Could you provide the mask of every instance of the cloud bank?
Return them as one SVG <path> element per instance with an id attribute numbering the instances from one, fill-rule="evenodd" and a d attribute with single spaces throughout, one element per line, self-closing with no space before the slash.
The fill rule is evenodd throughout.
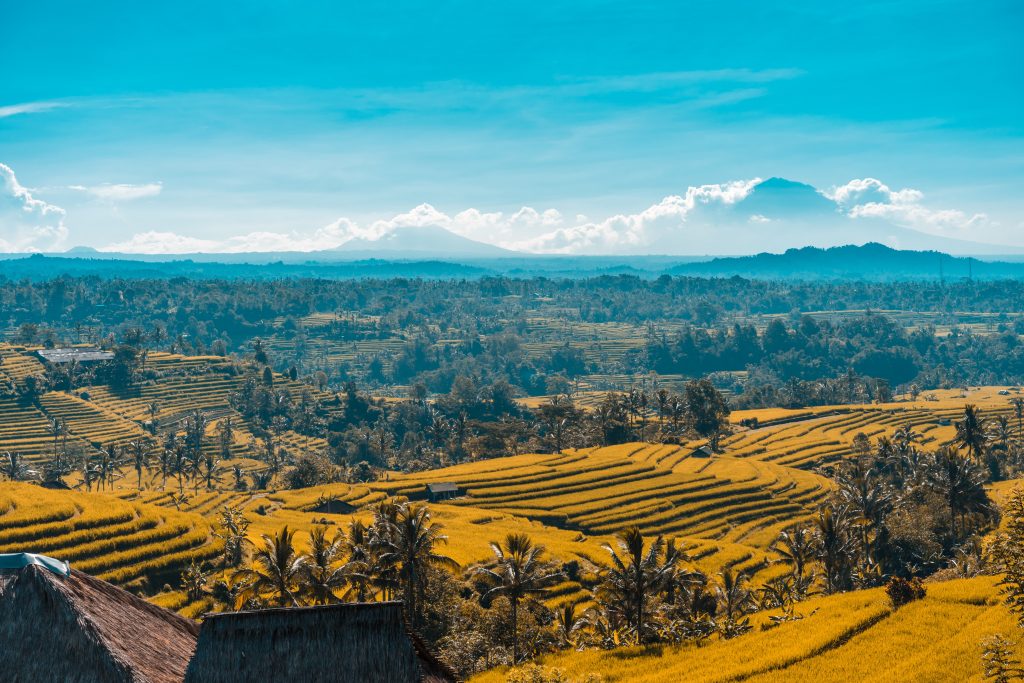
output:
<path id="1" fill-rule="evenodd" d="M 69 232 L 64 223 L 66 212 L 61 208 L 34 197 L 30 191 L 19 183 L 13 170 L 7 165 L 0 163 L 0 252 L 12 253 L 57 250 L 64 247 Z"/>
<path id="2" fill-rule="evenodd" d="M 167 232 L 144 232 L 126 241 L 108 245 L 103 250 L 130 253 L 313 251 L 337 248 L 354 239 L 374 241 L 396 229 L 437 226 L 469 238 L 524 252 L 558 254 L 737 253 L 778 248 L 758 240 L 771 233 L 791 246 L 858 241 L 868 225 L 894 226 L 932 235 L 971 239 L 971 229 L 987 223 L 985 214 L 969 214 L 955 209 L 933 209 L 923 204 L 924 193 L 911 187 L 897 190 L 874 178 L 855 179 L 821 192 L 800 183 L 777 182 L 797 188 L 797 193 L 774 195 L 759 177 L 751 179 L 689 187 L 684 194 L 669 196 L 639 212 L 618 214 L 594 222 L 581 215 L 568 221 L 559 210 L 523 207 L 513 212 L 487 212 L 473 207 L 450 215 L 425 202 L 404 213 L 363 225 L 344 217 L 312 232 L 253 232 L 221 240 L 198 239 Z M 748 210 L 744 201 L 760 192 L 758 210 Z M 898 246 L 899 240 L 894 236 L 887 241 Z"/>
<path id="3" fill-rule="evenodd" d="M 199 237 L 170 231 L 142 231 L 120 241 L 100 246 L 101 251 L 142 254 L 277 252 L 311 252 L 338 248 L 353 240 L 370 243 L 401 229 L 439 227 L 468 238 L 523 252 L 559 254 L 710 254 L 747 253 L 813 244 L 819 246 L 877 239 L 899 247 L 907 237 L 921 234 L 970 240 L 976 229 L 990 223 L 986 214 L 928 207 L 923 191 L 911 188 L 895 189 L 869 176 L 823 190 L 785 180 L 755 178 L 689 187 L 683 194 L 667 196 L 639 212 L 615 214 L 596 221 L 581 215 L 568 218 L 555 208 L 539 209 L 525 206 L 513 211 L 485 211 L 474 207 L 449 214 L 426 202 L 393 217 L 362 223 L 345 216 L 316 229 L 279 232 L 257 230 L 224 238 Z M 69 233 L 66 211 L 39 198 L 20 184 L 10 167 L 0 163 L 0 252 L 56 251 L 66 247 Z M 161 182 L 141 184 L 74 185 L 69 188 L 110 205 L 152 197 L 163 192 Z"/>

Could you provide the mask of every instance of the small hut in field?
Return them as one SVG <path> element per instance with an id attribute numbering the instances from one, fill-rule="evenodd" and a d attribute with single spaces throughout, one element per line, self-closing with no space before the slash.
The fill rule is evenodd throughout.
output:
<path id="1" fill-rule="evenodd" d="M 108 583 L 74 570 L 64 563 L 37 554 L 0 554 L 0 652 L 4 653 L 0 668 L 0 679 L 14 683 L 48 681 L 71 683 L 180 683 L 195 648 L 199 625 L 174 613 L 151 604 Z"/>
<path id="2" fill-rule="evenodd" d="M 186 672 L 185 683 L 251 683 L 255 681 L 289 681 L 373 683 L 446 683 L 456 681 L 454 674 L 432 655 L 418 638 L 407 629 L 400 602 L 351 604 L 211 614 L 204 618 L 195 655 Z"/>

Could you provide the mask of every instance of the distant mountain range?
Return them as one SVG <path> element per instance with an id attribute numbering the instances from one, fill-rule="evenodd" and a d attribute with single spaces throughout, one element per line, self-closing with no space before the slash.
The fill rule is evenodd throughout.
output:
<path id="1" fill-rule="evenodd" d="M 665 272 L 675 275 L 722 277 L 738 276 L 748 278 L 769 279 L 906 280 L 939 280 L 1019 278 L 1024 277 L 1024 263 L 986 260 L 970 257 L 957 257 L 935 251 L 920 251 L 898 250 L 876 243 L 869 243 L 862 246 L 842 246 L 825 249 L 810 247 L 788 250 L 781 254 L 764 253 L 751 256 L 717 258 L 705 261 L 681 264 L 668 268 Z"/>
<path id="2" fill-rule="evenodd" d="M 266 279 L 295 277 L 341 279 L 405 277 L 435 279 L 469 279 L 487 276 L 573 278 L 608 276 L 632 276 L 651 279 L 666 275 L 702 277 L 738 277 L 775 280 L 863 280 L 867 281 L 995 279 L 1024 279 L 1024 260 L 994 260 L 953 256 L 935 251 L 900 251 L 874 242 L 861 246 L 849 245 L 824 249 L 813 247 L 788 250 L 782 254 L 763 253 L 752 256 L 699 259 L 688 257 L 642 256 L 609 257 L 508 255 L 484 257 L 337 259 L 318 260 L 305 253 L 303 261 L 283 259 L 271 254 L 248 254 L 222 255 L 222 260 L 214 260 L 215 255 L 204 255 L 200 258 L 169 256 L 128 257 L 84 251 L 58 256 L 0 255 L 3 264 L 0 277 L 46 279 L 64 275 L 138 278 L 189 277 L 205 279 L 257 278 Z"/>
<path id="3" fill-rule="evenodd" d="M 902 250 L 935 251 L 959 255 L 991 256 L 1024 253 L 1024 248 L 991 245 L 939 236 L 904 227 L 880 217 L 852 217 L 850 209 L 810 185 L 775 177 L 760 182 L 730 198 L 705 194 L 698 197 L 691 206 L 646 219 L 641 239 L 627 251 L 630 258 L 641 255 L 692 256 L 741 256 L 765 252 L 778 253 L 805 246 L 824 248 L 875 243 Z M 360 260 L 371 258 L 416 260 L 441 259 L 541 258 L 465 237 L 438 225 L 392 227 L 377 238 L 353 238 L 335 248 L 323 251 L 234 254 L 180 254 L 173 257 L 208 262 L 327 262 Z M 96 251 L 87 246 L 69 250 L 67 255 L 118 259 L 167 260 L 168 256 L 132 255 Z"/>
<path id="4" fill-rule="evenodd" d="M 978 243 L 929 234 L 901 226 L 883 218 L 861 217 L 854 218 L 835 201 L 810 185 L 774 177 L 755 184 L 744 197 L 733 202 L 711 201 L 697 203 L 680 226 L 659 229 L 658 253 L 725 255 L 748 255 L 763 252 L 781 253 L 788 249 L 809 246 L 824 248 L 854 244 L 876 243 L 903 250 L 932 250 L 961 255 L 989 255 L 1009 253 L 1024 253 L 1024 249 Z"/>
<path id="5" fill-rule="evenodd" d="M 439 257 L 456 258 L 493 258 L 515 255 L 513 251 L 458 235 L 440 226 L 429 225 L 427 226 L 401 226 L 393 228 L 375 240 L 360 238 L 350 240 L 330 252 L 355 256 L 387 256 L 395 258 Z M 321 256 L 326 252 L 314 252 L 311 256 Z"/>

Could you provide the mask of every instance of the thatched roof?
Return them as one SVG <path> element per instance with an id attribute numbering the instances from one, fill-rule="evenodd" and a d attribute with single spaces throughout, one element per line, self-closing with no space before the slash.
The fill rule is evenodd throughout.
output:
<path id="1" fill-rule="evenodd" d="M 250 683 L 257 680 L 309 681 L 347 681 L 363 683 L 448 683 L 456 677 L 427 650 L 421 641 L 406 628 L 400 602 L 366 603 L 214 614 L 207 615 L 203 621 L 196 652 L 186 674 L 185 683 Z"/>
<path id="2" fill-rule="evenodd" d="M 0 649 L 5 655 L 1 664 L 3 681 L 34 683 L 41 681 L 62 681 L 68 683 L 180 683 L 195 646 L 199 625 L 172 612 L 162 609 L 112 585 L 72 569 L 66 577 L 39 564 L 28 563 L 20 568 L 0 569 Z"/>
<path id="3" fill-rule="evenodd" d="M 459 493 L 459 488 L 457 484 L 452 482 L 439 482 L 437 483 L 428 483 L 427 486 L 428 491 L 433 494 L 444 493 Z"/>

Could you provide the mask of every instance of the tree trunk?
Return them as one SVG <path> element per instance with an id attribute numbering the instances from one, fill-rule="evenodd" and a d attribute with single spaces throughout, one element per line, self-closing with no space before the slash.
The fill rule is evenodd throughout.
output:
<path id="1" fill-rule="evenodd" d="M 515 599 L 510 600 L 511 605 L 512 627 L 513 651 L 513 665 L 518 664 L 519 660 L 518 625 L 518 600 Z"/>

